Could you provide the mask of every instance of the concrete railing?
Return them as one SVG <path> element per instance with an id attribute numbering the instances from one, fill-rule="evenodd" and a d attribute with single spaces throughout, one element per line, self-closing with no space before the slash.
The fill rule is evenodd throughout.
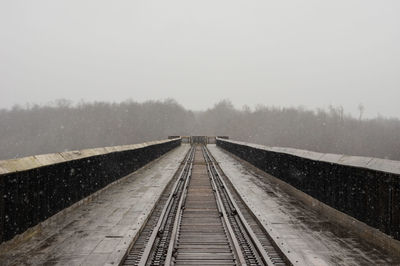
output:
<path id="1" fill-rule="evenodd" d="M 8 240 L 47 219 L 53 215 L 101 189 L 113 182 L 129 174 L 181 144 L 181 138 L 173 139 L 149 142 L 140 144 L 99 148 L 32 156 L 18 159 L 0 161 L 0 243 Z"/>
<path id="2" fill-rule="evenodd" d="M 400 162 L 375 158 L 320 153 L 288 148 L 279 148 L 221 139 L 217 139 L 217 145 L 264 171 L 285 182 L 325 204 L 368 225 L 381 231 L 395 239 L 400 240 Z"/>

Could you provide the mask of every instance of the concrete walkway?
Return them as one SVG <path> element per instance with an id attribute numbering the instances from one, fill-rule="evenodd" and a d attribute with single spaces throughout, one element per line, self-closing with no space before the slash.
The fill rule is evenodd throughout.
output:
<path id="1" fill-rule="evenodd" d="M 208 145 L 211 152 L 224 172 L 229 178 L 244 200 L 253 212 L 262 222 L 265 228 L 278 238 L 279 245 L 284 246 L 286 251 L 290 251 L 290 256 L 297 259 L 300 265 L 400 265 L 400 261 L 364 243 L 354 235 L 338 227 L 308 208 L 293 197 L 284 192 L 274 183 L 269 180 L 269 175 L 260 171 L 256 171 L 253 167 L 245 166 L 222 150 L 214 145 Z"/>
<path id="2" fill-rule="evenodd" d="M 0 265 L 117 265 L 132 241 L 167 184 L 175 173 L 189 148 L 189 145 L 181 145 L 158 160 L 130 175 L 121 182 L 111 186 L 88 203 L 82 205 L 63 215 L 55 221 L 48 224 L 31 238 L 5 254 L 0 254 Z"/>

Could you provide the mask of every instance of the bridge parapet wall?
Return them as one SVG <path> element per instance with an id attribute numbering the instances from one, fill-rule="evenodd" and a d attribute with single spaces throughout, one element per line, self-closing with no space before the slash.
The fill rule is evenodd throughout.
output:
<path id="1" fill-rule="evenodd" d="M 270 174 L 327 205 L 387 234 L 395 239 L 400 241 L 400 162 L 373 158 L 332 154 L 325 154 L 296 149 L 271 147 L 217 138 L 217 145 L 239 157 L 260 169 Z"/>
<path id="2" fill-rule="evenodd" d="M 129 174 L 181 144 L 181 138 L 167 140 L 155 141 L 139 144 L 90 149 L 34 156 L 17 159 L 0 161 L 0 243 L 8 240 L 45 220 L 53 215 L 77 202 L 103 188 L 109 184 Z"/>

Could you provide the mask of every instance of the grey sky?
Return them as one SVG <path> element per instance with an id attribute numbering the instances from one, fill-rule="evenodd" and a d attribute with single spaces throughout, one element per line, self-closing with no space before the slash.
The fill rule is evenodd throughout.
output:
<path id="1" fill-rule="evenodd" d="M 45 1 L 0 0 L 0 107 L 9 107 L 16 103 L 22 104 L 29 102 L 44 103 L 58 98 L 118 101 L 130 98 L 139 101 L 154 99 L 174 98 L 186 107 L 197 110 L 209 107 L 221 99 L 229 97 L 236 106 L 260 104 L 288 106 L 302 105 L 311 108 L 342 105 L 347 112 L 357 113 L 358 103 L 364 103 L 367 116 L 381 115 L 400 117 L 400 1 L 396 0 L 270 1 L 203 0 L 199 1 L 182 0 L 156 1 L 53 0 Z"/>

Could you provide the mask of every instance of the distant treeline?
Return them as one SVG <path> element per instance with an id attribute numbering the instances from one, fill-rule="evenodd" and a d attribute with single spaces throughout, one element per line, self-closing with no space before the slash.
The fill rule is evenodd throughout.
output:
<path id="1" fill-rule="evenodd" d="M 55 104 L 43 106 L 35 105 L 24 107 L 15 107 L 9 110 L 0 110 L 0 160 L 38 154 L 97 147 L 130 144 L 165 138 L 169 135 L 227 135 L 234 139 L 272 146 L 290 147 L 323 152 L 367 156 L 400 160 L 400 120 L 380 117 L 368 119 L 355 118 L 345 114 L 342 108 L 331 107 L 327 110 L 308 110 L 300 108 L 285 108 L 258 106 L 253 110 L 249 108 L 235 109 L 229 101 L 221 101 L 212 108 L 205 111 L 197 112 L 187 110 L 173 100 L 159 101 L 150 101 L 142 103 L 127 101 L 120 103 L 106 103 L 102 102 L 73 104 L 65 100 L 59 100 Z"/>

